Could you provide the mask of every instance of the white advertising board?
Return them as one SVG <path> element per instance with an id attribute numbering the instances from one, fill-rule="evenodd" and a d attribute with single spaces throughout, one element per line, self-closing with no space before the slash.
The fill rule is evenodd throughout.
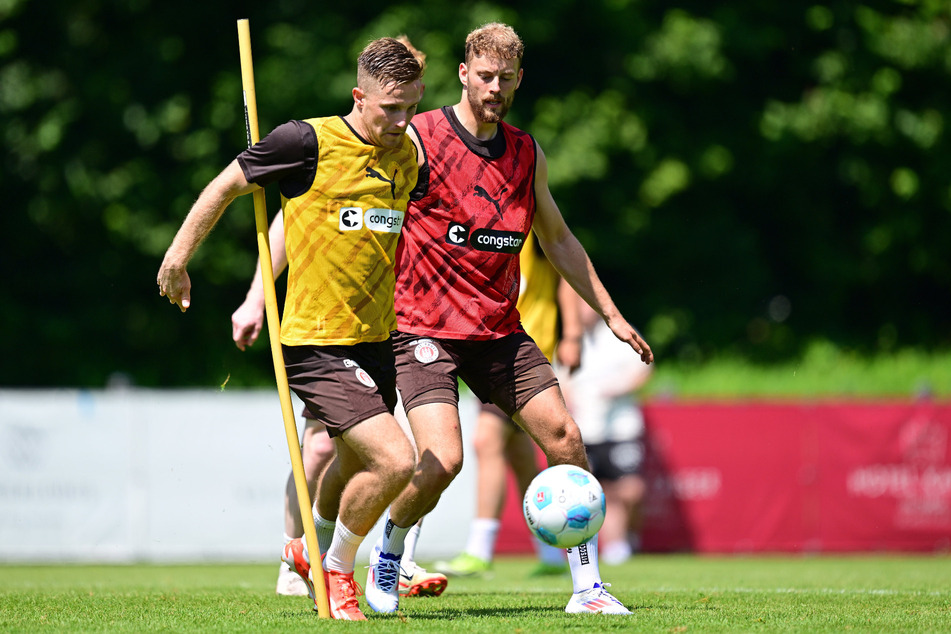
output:
<path id="1" fill-rule="evenodd" d="M 283 532 L 283 491 L 291 467 L 277 391 L 159 390 L 128 389 L 97 391 L 65 390 L 0 390 L 0 562 L 57 561 L 94 562 L 160 561 L 266 561 L 279 559 Z M 468 447 L 477 409 L 470 396 L 461 405 L 467 459 L 463 471 L 444 494 L 437 509 L 426 518 L 416 556 L 421 561 L 451 556 L 463 549 L 475 502 L 474 456 Z M 360 550 L 366 554 L 382 528 L 378 522 Z M 295 396 L 295 414 L 301 410 Z"/>

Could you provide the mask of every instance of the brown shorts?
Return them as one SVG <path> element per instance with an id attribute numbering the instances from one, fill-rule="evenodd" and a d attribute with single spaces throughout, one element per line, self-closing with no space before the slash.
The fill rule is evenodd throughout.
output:
<path id="1" fill-rule="evenodd" d="M 509 417 L 524 406 L 533 396 L 558 383 L 550 364 L 533 340 L 522 330 L 498 339 L 473 341 L 435 338 L 395 332 L 392 339 L 396 360 L 397 382 L 406 411 L 421 405 L 436 402 L 458 405 L 458 379 L 462 379 L 483 403 L 494 403 Z"/>
<path id="2" fill-rule="evenodd" d="M 306 409 L 326 426 L 328 434 L 333 437 L 368 418 L 386 412 L 393 413 L 397 402 L 393 349 L 390 340 L 382 342 L 362 343 L 351 346 L 282 346 L 289 385 L 304 403 Z"/>

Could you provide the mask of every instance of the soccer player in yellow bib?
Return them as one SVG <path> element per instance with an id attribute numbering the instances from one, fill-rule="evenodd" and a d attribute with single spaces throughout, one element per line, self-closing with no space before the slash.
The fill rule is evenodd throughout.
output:
<path id="1" fill-rule="evenodd" d="M 303 464 L 308 485 L 313 499 L 320 474 L 334 456 L 334 448 L 323 423 L 305 408 L 302 414 L 305 424 L 301 446 Z M 446 575 L 425 570 L 415 560 L 415 548 L 422 522 L 412 528 L 412 541 L 408 536 L 406 549 L 400 565 L 399 596 L 440 596 L 447 586 Z M 232 315 L 233 340 L 242 351 L 255 342 L 263 328 L 265 304 L 262 276 L 259 263 L 244 301 Z M 304 530 L 298 507 L 296 488 L 291 474 L 288 478 L 285 490 L 284 509 L 285 520 L 284 545 L 301 542 Z M 283 273 L 287 265 L 284 243 L 283 211 L 279 211 L 272 221 L 269 232 L 269 242 L 272 254 L 272 272 L 275 279 Z M 276 589 L 277 594 L 293 596 L 309 594 L 303 578 L 285 561 L 281 562 Z M 315 524 L 319 541 L 326 542 L 334 523 L 316 517 Z M 560 557 L 562 552 L 555 550 Z"/>
<path id="2" fill-rule="evenodd" d="M 304 429 L 301 441 L 302 460 L 311 499 L 315 497 L 319 477 L 334 455 L 334 447 L 323 423 L 305 407 L 301 415 L 304 420 Z M 239 349 L 244 350 L 256 341 L 263 327 L 265 304 L 262 274 L 258 260 L 253 279 L 245 299 L 232 315 L 233 340 Z M 428 571 L 418 565 L 415 560 L 415 547 L 422 520 L 411 531 L 400 567 L 399 592 L 400 596 L 438 596 L 446 589 L 447 581 L 445 575 Z M 285 489 L 284 506 L 284 546 L 303 537 L 304 529 L 298 508 L 297 494 L 293 474 L 289 474 Z M 273 218 L 269 231 L 273 278 L 278 278 L 287 267 L 283 215 L 282 209 Z M 276 588 L 277 594 L 292 596 L 309 594 L 304 579 L 285 561 L 281 561 Z M 326 548 L 334 529 L 334 523 L 317 517 L 315 523 L 319 542 Z M 396 37 L 414 54 L 425 72 L 427 55 L 415 47 L 406 35 Z"/>
<path id="3" fill-rule="evenodd" d="M 418 154 L 406 131 L 422 97 L 422 65 L 408 48 L 394 38 L 382 38 L 369 43 L 358 58 L 352 110 L 346 115 L 286 122 L 232 161 L 200 194 L 167 251 L 157 277 L 160 294 L 184 311 L 191 305 L 191 282 L 185 266 L 232 200 L 273 182 L 279 185 L 283 203 L 286 253 L 289 266 L 281 339 L 289 384 L 313 414 L 321 418 L 334 442 L 336 454 L 321 479 L 341 494 L 330 501 L 317 499 L 321 516 L 336 519 L 333 535 L 322 562 L 332 617 L 345 620 L 362 620 L 353 573 L 357 549 L 387 506 L 412 478 L 416 463 L 413 447 L 393 414 L 397 401 L 394 360 L 390 334 L 395 327 L 393 262 L 410 194 L 418 179 Z M 309 572 L 309 553 L 284 551 L 284 558 L 306 579 Z"/>

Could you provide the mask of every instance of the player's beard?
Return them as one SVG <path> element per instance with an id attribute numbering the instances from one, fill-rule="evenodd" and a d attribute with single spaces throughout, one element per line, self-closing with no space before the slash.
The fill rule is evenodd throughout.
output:
<path id="1" fill-rule="evenodd" d="M 501 122 L 504 118 L 510 108 L 512 101 L 511 97 L 506 100 L 503 96 L 501 102 L 497 108 L 493 110 L 486 107 L 485 103 L 476 95 L 467 90 L 467 98 L 471 109 L 479 123 L 487 123 L 492 124 Z"/>

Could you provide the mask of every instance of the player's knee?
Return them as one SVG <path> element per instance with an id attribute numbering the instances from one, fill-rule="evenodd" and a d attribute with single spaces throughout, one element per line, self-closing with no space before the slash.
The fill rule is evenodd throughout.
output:
<path id="1" fill-rule="evenodd" d="M 565 426 L 563 442 L 574 450 L 579 450 L 584 451 L 582 435 L 579 428 L 575 422 L 572 420 Z"/>
<path id="2" fill-rule="evenodd" d="M 375 474 L 384 481 L 396 487 L 401 488 L 407 484 L 413 476 L 416 468 L 415 454 L 408 440 L 405 444 L 396 442 L 379 446 L 373 454 L 366 466 L 369 471 Z"/>
<path id="3" fill-rule="evenodd" d="M 463 459 L 461 455 L 458 458 L 451 461 L 447 470 L 450 477 L 449 476 L 450 481 L 456 477 L 461 472 L 463 464 Z"/>
<path id="4" fill-rule="evenodd" d="M 333 441 L 327 436 L 323 434 L 323 437 L 313 438 L 307 443 L 303 450 L 303 458 L 305 465 L 322 466 L 332 459 L 335 451 Z"/>
<path id="5" fill-rule="evenodd" d="M 473 438 L 472 442 L 473 448 L 477 456 L 481 459 L 484 457 L 495 455 L 499 453 L 499 443 L 485 434 L 476 434 Z"/>
<path id="6" fill-rule="evenodd" d="M 557 431 L 542 448 L 549 460 L 549 464 L 575 464 L 579 466 L 587 465 L 586 455 L 580 430 L 573 420 L 568 419 Z"/>
<path id="7" fill-rule="evenodd" d="M 431 453 L 427 453 L 420 457 L 419 466 L 420 476 L 430 490 L 439 491 L 444 490 L 460 472 L 462 467 L 462 456 L 437 456 Z"/>
<path id="8" fill-rule="evenodd" d="M 395 456 L 389 461 L 388 468 L 389 477 L 393 482 L 400 483 L 399 488 L 402 488 L 411 481 L 416 470 L 416 463 L 415 458 L 411 452 L 407 454 L 400 454 Z"/>

